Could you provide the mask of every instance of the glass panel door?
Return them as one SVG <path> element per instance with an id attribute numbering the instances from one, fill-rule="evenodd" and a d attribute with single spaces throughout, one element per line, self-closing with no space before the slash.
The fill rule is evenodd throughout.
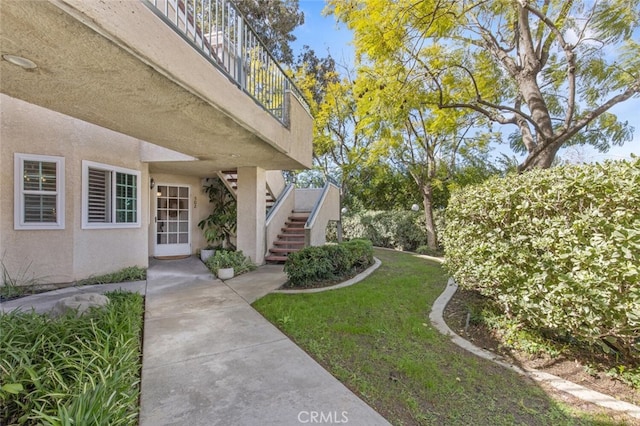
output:
<path id="1" fill-rule="evenodd" d="M 191 253 L 190 240 L 190 214 L 189 210 L 190 200 L 189 187 L 165 185 L 158 185 L 156 195 L 156 244 L 155 255 L 160 256 L 183 255 Z"/>

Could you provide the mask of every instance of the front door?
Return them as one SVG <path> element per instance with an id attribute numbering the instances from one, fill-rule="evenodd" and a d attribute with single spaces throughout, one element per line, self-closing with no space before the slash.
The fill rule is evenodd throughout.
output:
<path id="1" fill-rule="evenodd" d="M 156 235 L 155 256 L 165 256 L 186 255 L 191 254 L 190 237 L 190 213 L 189 208 L 190 202 L 190 188 L 187 186 L 182 186 L 164 185 L 160 184 L 157 186 L 156 199 Z"/>

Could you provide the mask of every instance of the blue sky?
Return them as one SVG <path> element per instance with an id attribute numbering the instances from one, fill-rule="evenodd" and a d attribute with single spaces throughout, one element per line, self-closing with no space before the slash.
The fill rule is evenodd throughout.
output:
<path id="1" fill-rule="evenodd" d="M 293 44 L 294 54 L 299 53 L 304 45 L 310 46 L 319 57 L 325 56 L 328 50 L 338 64 L 352 67 L 354 60 L 354 49 L 351 45 L 352 33 L 343 25 L 337 24 L 332 16 L 325 17 L 321 15 L 325 5 L 324 0 L 299 0 L 300 7 L 305 13 L 305 23 L 294 31 L 297 39 Z M 629 158 L 631 153 L 640 156 L 640 97 L 636 97 L 614 107 L 610 111 L 618 116 L 620 120 L 627 121 L 635 128 L 633 140 L 626 143 L 621 147 L 613 147 L 606 153 L 600 153 L 589 147 L 582 147 L 575 149 L 560 150 L 559 155 L 564 158 L 587 162 L 600 161 L 607 159 L 616 159 Z M 506 144 L 497 148 L 495 152 L 504 152 L 511 155 L 510 148 Z M 508 134 L 510 130 L 505 129 L 504 133 Z"/>

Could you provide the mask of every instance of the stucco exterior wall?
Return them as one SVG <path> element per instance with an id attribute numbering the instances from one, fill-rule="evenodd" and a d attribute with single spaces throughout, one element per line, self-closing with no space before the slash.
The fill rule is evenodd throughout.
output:
<path id="1" fill-rule="evenodd" d="M 317 210 L 312 218 L 310 218 L 310 227 L 305 226 L 305 241 L 307 245 L 316 246 L 320 246 L 326 244 L 326 229 L 329 221 L 335 221 L 340 220 L 340 189 L 336 186 L 331 184 L 327 186 L 327 191 L 324 193 Z"/>
<path id="2" fill-rule="evenodd" d="M 295 188 L 295 209 L 301 211 L 311 211 L 315 207 L 316 203 L 323 192 L 323 188 Z"/>
<path id="3" fill-rule="evenodd" d="M 127 266 L 136 265 L 146 267 L 148 263 L 147 238 L 149 215 L 148 191 L 149 185 L 148 166 L 139 161 L 139 140 L 4 95 L 0 95 L 1 124 L 0 128 L 0 246 L 4 255 L 4 262 L 10 273 L 19 274 L 23 271 L 41 283 L 64 283 L 94 275 L 112 272 Z M 14 155 L 17 153 L 59 156 L 65 158 L 64 176 L 65 180 L 65 228 L 58 230 L 14 230 Z M 88 160 L 125 168 L 141 171 L 141 227 L 128 229 L 82 229 L 82 160 Z"/>

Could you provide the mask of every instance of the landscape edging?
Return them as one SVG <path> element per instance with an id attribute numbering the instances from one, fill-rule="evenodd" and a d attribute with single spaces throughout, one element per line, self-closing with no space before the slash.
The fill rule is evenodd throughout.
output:
<path id="1" fill-rule="evenodd" d="M 557 389 L 585 401 L 610 409 L 624 413 L 635 418 L 640 418 L 640 407 L 627 402 L 618 400 L 608 395 L 595 391 L 548 373 L 532 369 L 523 369 L 507 361 L 502 357 L 490 351 L 477 347 L 451 330 L 444 320 L 443 316 L 444 310 L 456 291 L 458 287 L 453 278 L 449 278 L 446 288 L 436 300 L 433 305 L 429 318 L 438 331 L 444 335 L 449 336 L 454 343 L 464 349 L 482 358 L 486 359 L 522 375 L 529 377 L 534 380 L 547 383 Z"/>

